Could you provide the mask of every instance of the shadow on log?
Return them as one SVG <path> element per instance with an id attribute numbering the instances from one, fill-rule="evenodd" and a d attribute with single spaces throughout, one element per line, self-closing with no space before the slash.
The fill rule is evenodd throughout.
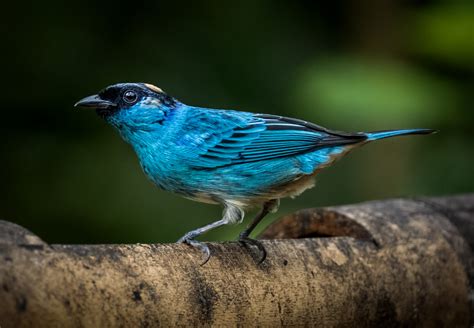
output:
<path id="1" fill-rule="evenodd" d="M 474 194 L 452 197 L 378 201 L 346 206 L 303 210 L 285 217 L 268 227 L 261 237 L 268 253 L 267 260 L 259 265 L 256 261 L 258 255 L 236 242 L 210 243 L 213 258 L 201 267 L 202 254 L 186 245 L 176 244 L 90 245 L 48 245 L 22 227 L 0 220 L 0 327 L 64 327 L 239 326 L 307 326 L 330 327 L 338 326 L 377 327 L 382 326 L 467 327 L 473 323 L 474 245 Z"/>

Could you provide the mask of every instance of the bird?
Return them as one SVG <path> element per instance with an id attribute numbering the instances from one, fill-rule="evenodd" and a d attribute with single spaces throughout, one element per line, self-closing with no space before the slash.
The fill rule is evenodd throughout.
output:
<path id="1" fill-rule="evenodd" d="M 295 197 L 314 186 L 316 175 L 352 150 L 373 141 L 398 136 L 421 134 L 430 134 L 437 131 L 430 129 L 408 129 L 353 133 L 331 130 L 304 120 L 276 115 L 232 110 L 203 108 L 184 104 L 155 85 L 147 83 L 118 83 L 105 88 L 97 94 L 83 98 L 74 107 L 91 108 L 117 130 L 122 138 L 132 146 L 144 172 L 152 182 L 161 188 L 195 201 L 223 205 L 223 213 L 221 219 L 186 233 L 177 241 L 194 247 L 203 252 L 204 258 L 203 264 L 209 260 L 211 253 L 207 244 L 195 238 L 219 226 L 242 223 L 246 211 L 256 207 L 261 209 L 247 227 L 239 235 L 239 241 L 246 245 L 257 247 L 261 254 L 260 262 L 265 261 L 266 251 L 261 242 L 250 237 L 251 232 L 266 215 L 277 211 L 282 198 Z"/>

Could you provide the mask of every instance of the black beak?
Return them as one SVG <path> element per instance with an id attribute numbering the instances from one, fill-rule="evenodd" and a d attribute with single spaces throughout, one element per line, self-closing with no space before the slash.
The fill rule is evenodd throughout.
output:
<path id="1" fill-rule="evenodd" d="M 74 107 L 83 107 L 99 109 L 105 109 L 112 108 L 117 106 L 116 104 L 107 100 L 105 100 L 101 99 L 98 95 L 93 95 L 82 99 L 75 104 Z"/>

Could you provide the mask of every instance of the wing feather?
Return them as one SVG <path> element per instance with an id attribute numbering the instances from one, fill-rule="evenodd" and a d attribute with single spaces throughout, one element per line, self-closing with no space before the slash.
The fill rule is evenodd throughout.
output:
<path id="1" fill-rule="evenodd" d="M 218 130 L 207 137 L 208 142 L 201 143 L 199 157 L 193 162 L 194 166 L 205 168 L 213 168 L 225 166 L 299 155 L 322 148 L 358 143 L 367 139 L 366 135 L 362 133 L 348 133 L 332 131 L 309 122 L 278 116 L 263 114 L 255 114 L 246 119 L 245 125 L 240 120 L 238 124 L 230 124 L 226 122 L 226 131 Z"/>

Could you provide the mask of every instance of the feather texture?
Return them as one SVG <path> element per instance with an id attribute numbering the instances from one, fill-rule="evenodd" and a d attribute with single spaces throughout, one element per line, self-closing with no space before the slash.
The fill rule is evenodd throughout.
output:
<path id="1" fill-rule="evenodd" d="M 241 120 L 236 120 L 234 115 L 231 120 L 223 123 L 230 111 L 215 111 L 211 114 L 219 117 L 212 126 L 214 132 L 201 142 L 199 156 L 191 164 L 198 168 L 215 168 L 224 166 L 269 160 L 300 155 L 322 148 L 353 144 L 364 141 L 368 138 L 363 134 L 353 134 L 331 131 L 307 122 L 283 117 L 263 114 L 251 114 Z M 210 117 L 206 114 L 205 120 L 209 121 Z M 220 129 L 218 124 L 223 125 Z"/>

